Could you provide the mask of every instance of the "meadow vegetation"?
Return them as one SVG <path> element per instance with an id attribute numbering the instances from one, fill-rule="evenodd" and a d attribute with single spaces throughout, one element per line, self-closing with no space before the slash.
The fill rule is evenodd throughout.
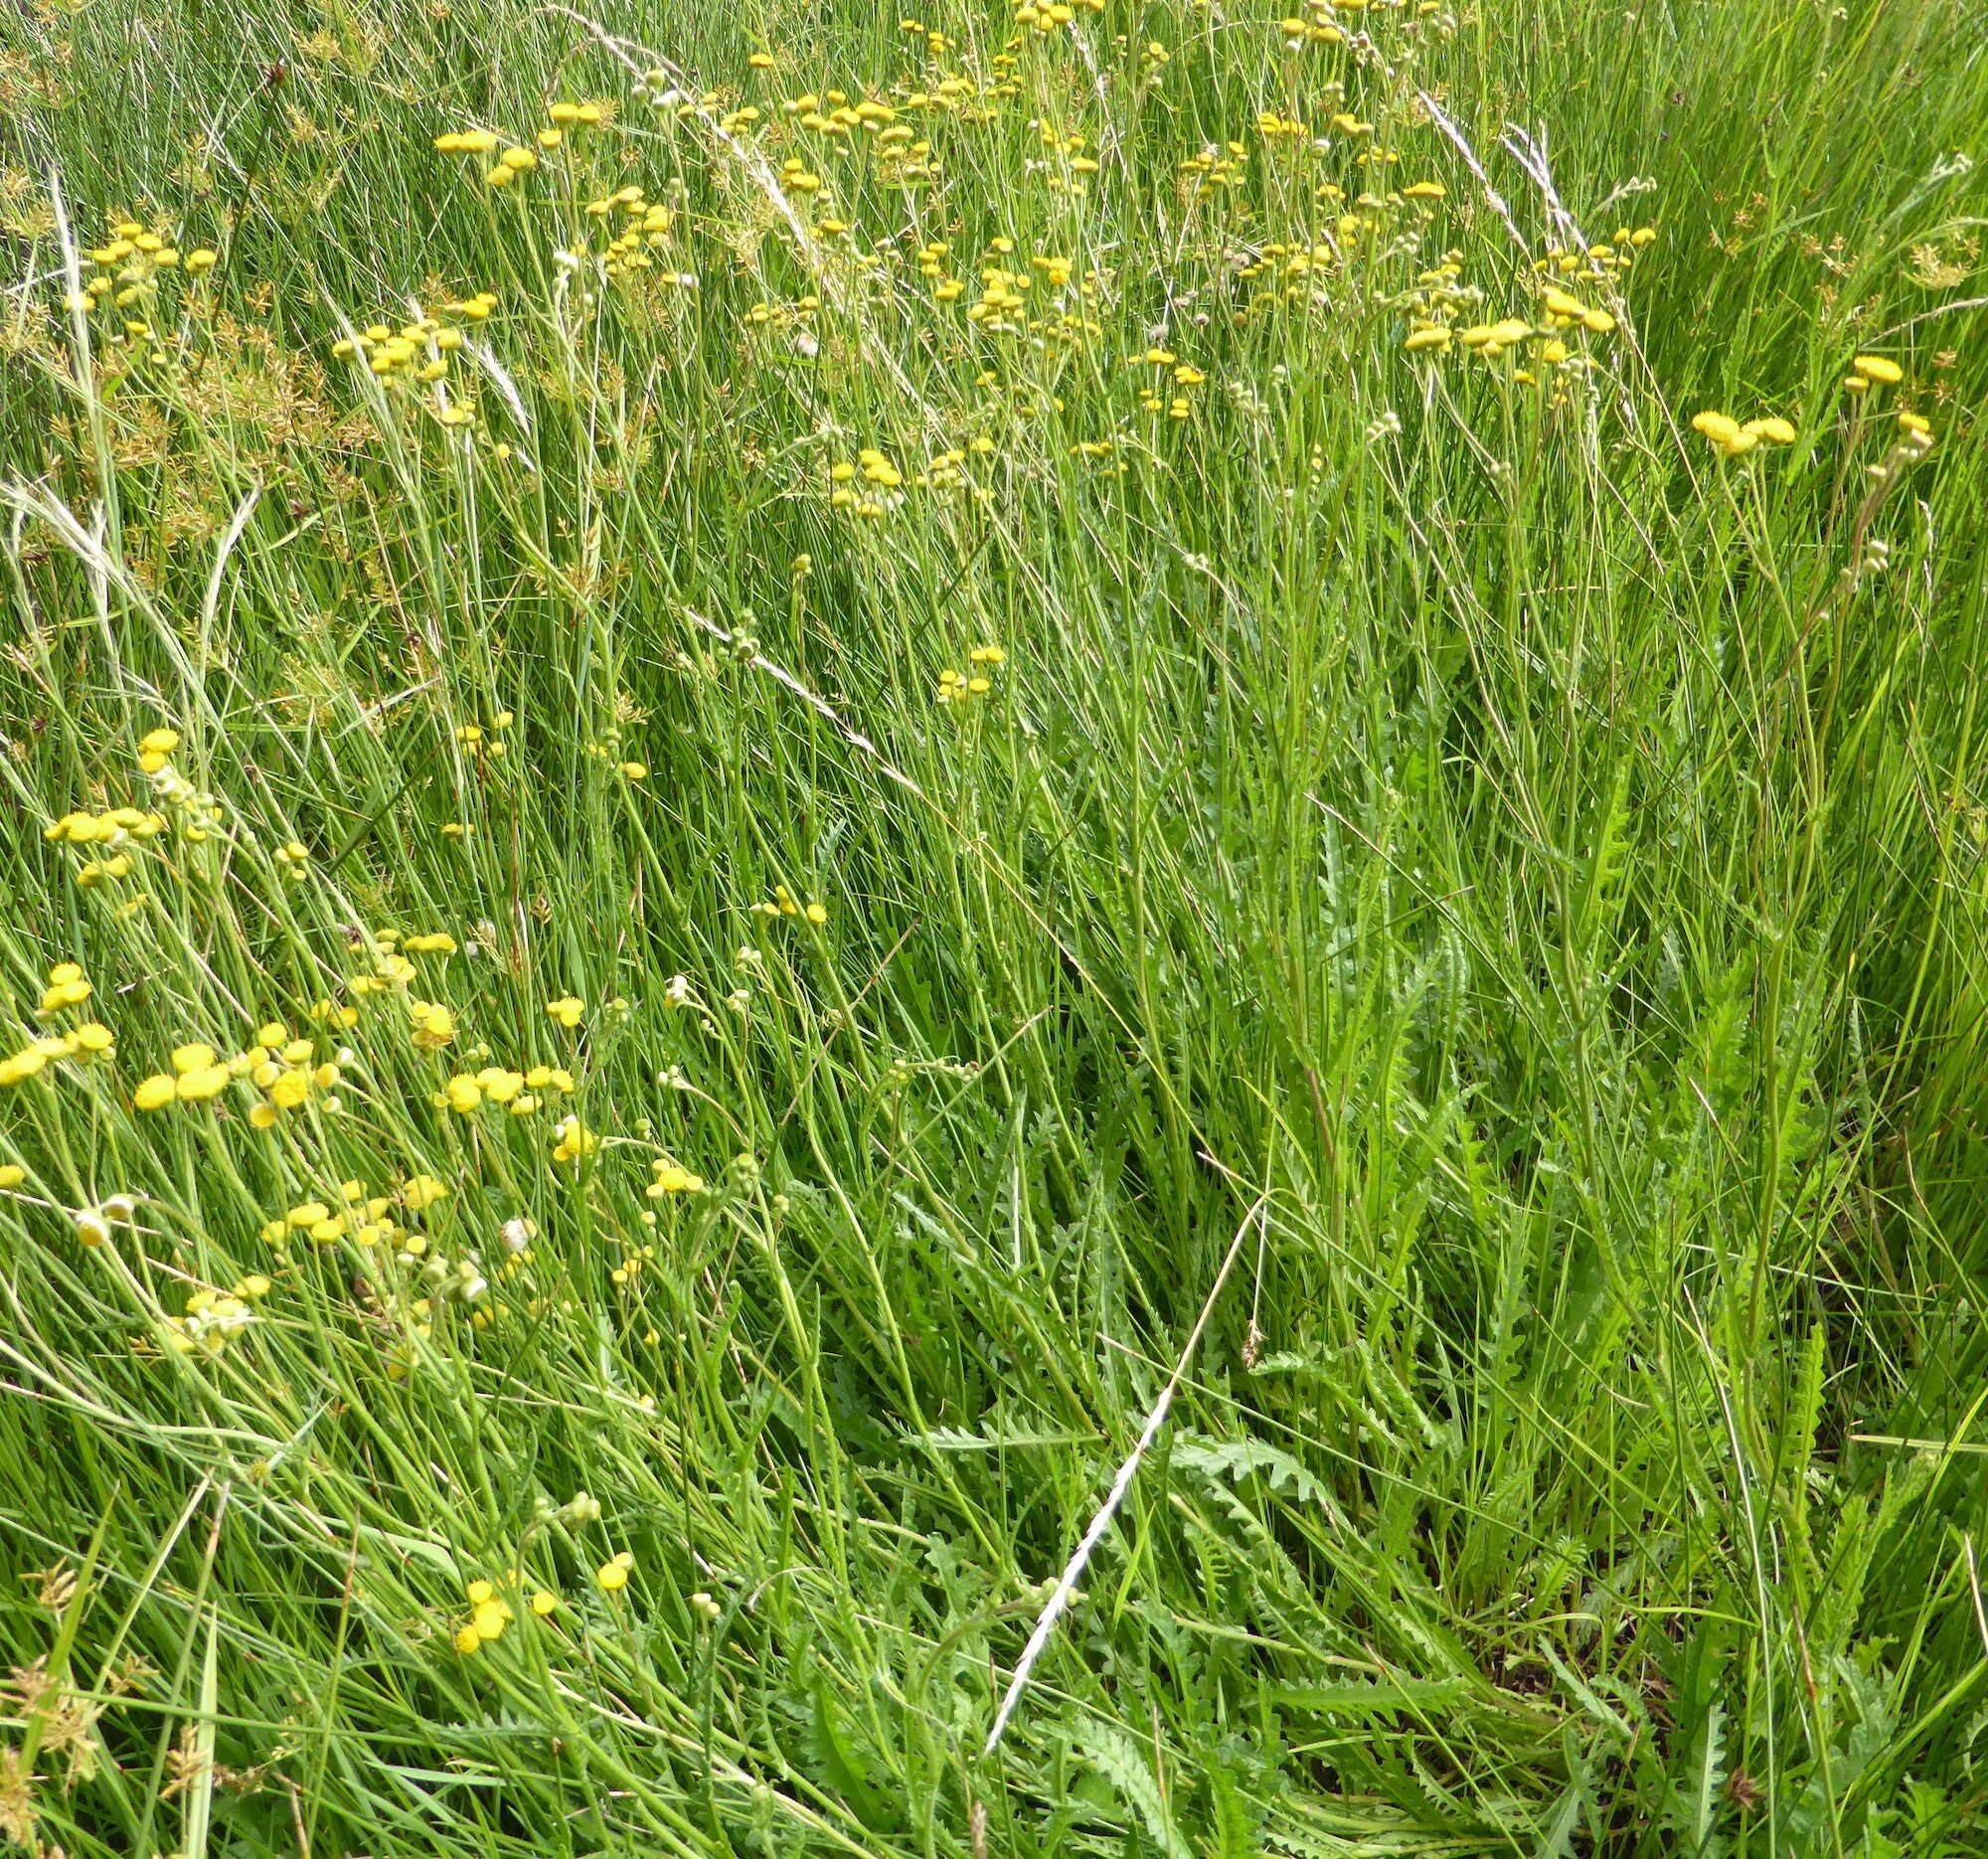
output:
<path id="1" fill-rule="evenodd" d="M 502 0 L 25 0 L 0 11 L 0 1846 L 37 1855 L 898 1855 L 1933 1859 L 1988 1851 L 1987 1394 L 1988 813 L 1988 17 L 1977 0 L 1703 0 L 1693 5 L 991 0 L 577 7 Z M 1054 1584 L 1142 1436 L 1151 1441 L 990 1750 L 998 1712 Z"/>

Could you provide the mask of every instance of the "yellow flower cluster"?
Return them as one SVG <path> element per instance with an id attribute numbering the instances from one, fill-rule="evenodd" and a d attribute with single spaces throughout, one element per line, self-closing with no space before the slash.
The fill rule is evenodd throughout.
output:
<path id="1" fill-rule="evenodd" d="M 91 997 L 93 990 L 78 962 L 63 962 L 51 968 L 37 1013 L 38 1017 L 48 1017 L 69 1007 L 81 1005 Z"/>
<path id="2" fill-rule="evenodd" d="M 138 762 L 141 771 L 148 776 L 156 775 L 166 768 L 171 755 L 180 745 L 182 739 L 177 731 L 167 728 L 158 728 L 149 733 L 140 740 Z"/>
<path id="3" fill-rule="evenodd" d="M 333 1093 L 342 1073 L 337 1061 L 316 1062 L 316 1043 L 308 1038 L 291 1038 L 285 1026 L 273 1022 L 258 1028 L 254 1043 L 224 1061 L 210 1044 L 195 1042 L 178 1047 L 171 1056 L 172 1072 L 149 1075 L 133 1090 L 132 1102 L 139 1110 L 161 1110 L 178 1102 L 204 1101 L 221 1097 L 235 1080 L 247 1080 L 261 1096 L 246 1113 L 252 1127 L 267 1129 L 275 1124 L 281 1111 L 300 1107 L 316 1094 Z M 326 1096 L 323 1107 L 335 1111 L 338 1099 Z"/>
<path id="4" fill-rule="evenodd" d="M 675 216 L 668 207 L 650 202 L 640 188 L 629 184 L 610 195 L 588 201 L 583 209 L 586 217 L 602 220 L 619 217 L 624 229 L 608 243 L 602 255 L 602 270 L 611 278 L 650 268 L 655 260 L 648 250 L 668 243 Z"/>
<path id="5" fill-rule="evenodd" d="M 904 474 L 881 449 L 865 448 L 859 451 L 857 462 L 839 461 L 831 465 L 829 475 L 832 486 L 830 501 L 832 507 L 851 510 L 862 516 L 879 516 L 901 499 L 898 494 L 905 481 Z M 866 493 L 855 488 L 854 482 L 860 474 L 864 482 L 874 488 Z"/>
<path id="6" fill-rule="evenodd" d="M 183 254 L 166 234 L 131 220 L 119 220 L 112 226 L 110 240 L 87 254 L 94 272 L 70 302 L 77 311 L 115 309 L 125 312 L 125 320 L 114 339 L 146 344 L 159 339 L 148 319 L 137 313 L 153 304 L 162 277 L 177 271 L 196 278 L 215 267 L 219 257 L 212 249 L 198 248 Z M 153 352 L 154 361 L 164 361 L 163 353 Z"/>
<path id="7" fill-rule="evenodd" d="M 968 655 L 968 664 L 981 668 L 965 675 L 951 667 L 939 672 L 936 701 L 942 705 L 963 706 L 989 693 L 993 687 L 990 671 L 1006 662 L 1007 655 L 1004 648 L 992 644 L 975 647 Z"/>
<path id="8" fill-rule="evenodd" d="M 1589 304 L 1556 284 L 1544 284 L 1539 318 L 1514 317 L 1457 326 L 1461 315 L 1476 301 L 1479 294 L 1456 283 L 1459 267 L 1452 254 L 1439 265 L 1420 273 L 1410 297 L 1410 328 L 1403 346 L 1408 354 L 1447 355 L 1456 344 L 1490 362 L 1528 342 L 1541 341 L 1537 359 L 1546 366 L 1576 373 L 1593 366 L 1590 356 L 1570 346 L 1566 335 L 1606 336 L 1617 328 L 1613 312 Z M 1529 385 L 1538 379 L 1529 368 L 1516 368 L 1513 378 Z"/>
<path id="9" fill-rule="evenodd" d="M 801 129 L 834 137 L 847 137 L 858 131 L 878 136 L 897 122 L 898 112 L 893 105 L 869 97 L 852 104 L 845 92 L 830 89 L 823 97 L 811 92 L 781 103 L 783 113 L 795 120 Z"/>
<path id="10" fill-rule="evenodd" d="M 784 917 L 803 917 L 808 923 L 818 926 L 825 925 L 828 915 L 826 907 L 818 902 L 811 902 L 804 907 L 795 900 L 787 887 L 782 885 L 774 885 L 772 902 L 757 902 L 748 907 L 750 913 L 773 919 Z"/>
<path id="11" fill-rule="evenodd" d="M 1886 357 L 1871 355 L 1860 355 L 1855 358 L 1852 365 L 1853 373 L 1844 383 L 1846 390 L 1856 394 L 1867 392 L 1874 384 L 1892 386 L 1897 385 L 1904 380 L 1904 371 L 1900 364 Z"/>
<path id="12" fill-rule="evenodd" d="M 1181 174 L 1192 181 L 1195 198 L 1206 201 L 1216 199 L 1224 192 L 1239 189 L 1242 184 L 1244 166 L 1249 152 L 1243 143 L 1232 140 L 1219 149 L 1212 145 L 1181 164 Z"/>
<path id="13" fill-rule="evenodd" d="M 1904 382 L 1904 368 L 1889 357 L 1859 354 L 1853 361 L 1852 372 L 1843 383 L 1845 391 L 1860 401 L 1875 386 L 1892 387 Z M 1930 422 L 1916 412 L 1900 411 L 1896 417 L 1905 453 L 1908 458 L 1922 456 L 1931 448 L 1933 437 Z"/>
<path id="14" fill-rule="evenodd" d="M 599 1137 L 582 1123 L 578 1116 L 569 1115 L 557 1126 L 555 1132 L 556 1140 L 552 1152 L 554 1163 L 578 1162 L 580 1158 L 593 1154 L 599 1147 Z"/>
<path id="15" fill-rule="evenodd" d="M 1549 247 L 1545 257 L 1535 260 L 1535 271 L 1599 283 L 1616 279 L 1633 264 L 1636 254 L 1656 240 L 1657 234 L 1653 227 L 1645 226 L 1637 229 L 1617 228 L 1610 242 L 1601 242 L 1576 250 L 1556 245 Z"/>
<path id="16" fill-rule="evenodd" d="M 680 1194 L 698 1194 L 704 1192 L 706 1184 L 701 1176 L 671 1161 L 660 1159 L 652 1164 L 654 1178 L 644 1191 L 648 1198 L 658 1200 Z"/>
<path id="17" fill-rule="evenodd" d="M 1026 293 L 1034 281 L 1027 272 L 1016 272 L 998 265 L 989 265 L 981 271 L 982 289 L 980 298 L 964 312 L 969 320 L 978 324 L 988 333 L 1019 333 L 1025 325 L 1013 319 L 1026 308 Z"/>
<path id="18" fill-rule="evenodd" d="M 549 125 L 540 129 L 533 138 L 536 147 L 516 143 L 500 146 L 501 138 L 488 128 L 446 132 L 433 137 L 433 145 L 438 152 L 482 157 L 496 154 L 496 160 L 484 169 L 483 178 L 487 187 L 504 188 L 539 165 L 540 150 L 550 152 L 561 147 L 570 128 L 602 122 L 604 110 L 600 104 L 554 103 L 548 108 Z"/>
<path id="19" fill-rule="evenodd" d="M 406 1258 L 415 1259 L 426 1251 L 426 1240 L 394 1217 L 396 1210 L 420 1213 L 447 1197 L 446 1186 L 425 1173 L 412 1176 L 402 1183 L 397 1194 L 371 1195 L 364 1181 L 347 1179 L 318 1199 L 301 1202 L 260 1228 L 262 1242 L 279 1249 L 296 1233 L 319 1245 L 332 1245 L 346 1238 L 365 1249 L 398 1248 Z"/>
<path id="20" fill-rule="evenodd" d="M 253 1306 L 271 1290 L 271 1279 L 261 1274 L 251 1274 L 239 1281 L 229 1293 L 207 1288 L 196 1290 L 186 1299 L 184 1316 L 165 1319 L 166 1347 L 180 1354 L 216 1357 L 261 1317 Z"/>
<path id="21" fill-rule="evenodd" d="M 506 1108 L 512 1115 L 528 1115 L 540 1108 L 540 1092 L 553 1091 L 570 1096 L 576 1089 L 575 1075 L 563 1068 L 537 1065 L 522 1073 L 491 1065 L 473 1074 L 463 1073 L 452 1076 L 434 1097 L 433 1103 L 467 1117 L 487 1102 Z"/>
<path id="22" fill-rule="evenodd" d="M 417 1050 L 438 1052 L 452 1042 L 455 1035 L 455 1022 L 452 1010 L 443 1005 L 411 998 L 407 1002 L 413 1043 Z"/>
<path id="23" fill-rule="evenodd" d="M 1697 414 L 1691 422 L 1692 427 L 1706 438 L 1723 458 L 1741 456 L 1762 444 L 1785 445 L 1794 443 L 1799 434 L 1791 422 L 1777 416 L 1762 417 L 1742 423 L 1720 412 L 1708 410 Z"/>
<path id="24" fill-rule="evenodd" d="M 1170 370 L 1173 383 L 1179 389 L 1188 390 L 1204 385 L 1207 376 L 1199 369 L 1183 361 L 1171 351 L 1155 346 L 1127 358 L 1127 368 L 1153 367 Z M 1142 409 L 1150 414 L 1165 413 L 1176 420 L 1184 420 L 1192 414 L 1192 404 L 1183 393 L 1166 394 L 1161 387 L 1148 384 L 1141 387 L 1139 399 Z"/>
<path id="25" fill-rule="evenodd" d="M 1288 51 L 1297 52 L 1309 44 L 1328 45 L 1341 43 L 1345 35 L 1333 17 L 1333 8 L 1329 0 L 1308 0 L 1307 12 L 1304 16 L 1293 15 L 1285 17 L 1277 23 Z"/>
<path id="26" fill-rule="evenodd" d="M 487 758 L 492 760 L 503 759 L 508 749 L 501 735 L 516 721 L 512 712 L 501 711 L 492 716 L 488 729 L 474 722 L 460 726 L 455 733 L 457 744 L 471 760 Z"/>
<path id="27" fill-rule="evenodd" d="M 44 837 L 48 842 L 104 848 L 108 856 L 87 858 L 75 872 L 78 884 L 86 887 L 128 876 L 134 867 L 130 852 L 116 849 L 152 838 L 165 830 L 168 821 L 163 814 L 120 805 L 100 813 L 74 810 L 44 827 Z M 188 837 L 205 838 L 205 830 L 195 829 Z"/>
<path id="28" fill-rule="evenodd" d="M 363 359 L 369 371 L 388 387 L 427 386 L 441 381 L 449 374 L 450 358 L 466 341 L 463 329 L 441 319 L 445 316 L 472 323 L 486 320 L 500 301 L 494 292 L 483 291 L 468 298 L 451 301 L 397 328 L 379 322 L 331 344 L 334 357 Z M 439 417 L 448 424 L 467 423 L 474 412 L 464 403 L 458 402 L 441 408 Z"/>
<path id="29" fill-rule="evenodd" d="M 476 1580 L 467 1585 L 465 1597 L 471 1609 L 470 1618 L 454 1633 L 453 1642 L 457 1651 L 465 1657 L 475 1654 L 483 1645 L 497 1641 L 517 1616 L 513 1606 L 489 1580 Z M 557 1595 L 545 1588 L 532 1593 L 525 1604 L 531 1615 L 543 1619 L 552 1615 L 560 1605 Z M 519 1580 L 518 1571 L 508 1573 L 507 1582 L 515 1591 Z"/>
<path id="30" fill-rule="evenodd" d="M 1014 21 L 1043 35 L 1071 25 L 1077 10 L 1086 7 L 1093 11 L 1102 12 L 1104 0 L 1046 0 L 1040 4 L 1035 0 L 1020 0 L 1014 11 Z"/>
<path id="31" fill-rule="evenodd" d="M 62 1034 L 36 1038 L 0 1061 L 0 1087 L 18 1085 L 43 1073 L 50 1064 L 68 1059 L 89 1060 L 107 1056 L 114 1051 L 114 1036 L 109 1028 L 89 1020 Z M 87 1002 L 93 991 L 78 963 L 66 962 L 51 968 L 36 1016 L 45 1019 Z"/>

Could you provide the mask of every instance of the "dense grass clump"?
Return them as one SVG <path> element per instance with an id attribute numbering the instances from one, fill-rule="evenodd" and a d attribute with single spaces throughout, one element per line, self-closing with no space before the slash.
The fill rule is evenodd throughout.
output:
<path id="1" fill-rule="evenodd" d="M 1988 17 L 1965 0 L 1639 8 L 945 0 L 911 20 L 861 6 L 200 5 L 35 3 L 0 11 L 0 823 L 9 882 L 0 1072 L 0 1838 L 38 1855 L 1967 1855 L 1988 1849 L 1988 1605 L 1985 1600 L 1988 772 L 1983 737 Z"/>

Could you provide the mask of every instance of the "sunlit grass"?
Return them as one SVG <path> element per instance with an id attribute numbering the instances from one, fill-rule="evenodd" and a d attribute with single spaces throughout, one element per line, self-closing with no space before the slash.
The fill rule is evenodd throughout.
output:
<path id="1" fill-rule="evenodd" d="M 200 17 L 109 1 L 0 18 L 0 761 L 12 886 L 0 943 L 13 1017 L 0 1054 L 2 1521 L 0 1833 L 42 1853 L 509 1853 L 1962 1855 L 1982 1847 L 1981 1135 L 1983 318 L 1983 39 L 1943 8 L 1537 9 L 965 6 L 581 14 L 473 3 Z M 993 1753 L 982 1754 L 1033 1623 L 1177 1370 L 1180 1386 Z"/>

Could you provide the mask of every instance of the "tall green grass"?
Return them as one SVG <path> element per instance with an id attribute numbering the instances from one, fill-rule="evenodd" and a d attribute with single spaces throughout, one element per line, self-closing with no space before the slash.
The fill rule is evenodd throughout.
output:
<path id="1" fill-rule="evenodd" d="M 1294 53 L 1274 11 L 1116 3 L 1040 35 L 996 5 L 881 10 L 644 6 L 611 20 L 498 3 L 170 9 L 107 0 L 0 18 L 0 573 L 7 978 L 21 1046 L 93 1018 L 116 1038 L 0 1090 L 4 1495 L 0 1834 L 65 1854 L 607 1854 L 1966 1855 L 1983 1847 L 1983 238 L 1988 18 L 1968 4 L 1355 12 Z M 1459 291 L 1453 326 L 1535 315 L 1547 252 L 1654 227 L 1613 281 L 1568 281 L 1617 326 L 1567 340 L 1593 368 L 1403 349 L 1430 291 Z M 151 1111 L 132 1093 L 190 1042 L 240 1054 L 272 1019 L 341 1073 L 260 1129 L 253 1084 Z M 332 345 L 488 288 L 444 389 L 466 425 Z M 996 1750 L 981 1754 L 1033 1623 L 1177 1367 L 1180 1390 Z M 68 305 L 125 216 L 220 261 L 112 314 Z M 838 149 L 779 105 L 833 88 L 898 104 L 937 172 L 896 187 L 863 130 Z M 673 216 L 650 272 L 618 283 L 554 254 L 600 230 L 582 204 L 626 184 Z M 138 744 L 158 728 L 202 803 L 126 849 L 47 839 L 68 812 L 156 804 Z M 504 190 L 432 137 L 485 125 L 529 145 L 554 99 L 615 105 Z M 971 324 L 986 264 L 1034 276 L 1025 318 L 1059 295 L 1042 257 L 1070 265 L 1068 337 Z M 568 1068 L 534 1117 L 436 1101 L 456 1074 Z M 398 1238 L 266 1230 L 356 1180 Z M 911 482 L 880 517 L 834 507 L 832 466 L 874 447 Z M 1723 459 L 1688 423 L 1702 410 L 1791 420 L 1796 442 Z M 214 1349 L 175 1347 L 198 1292 L 240 1294 L 255 1318 Z M 375 993 L 384 930 L 455 940 Z M 74 960 L 94 993 L 38 1018 L 51 968 Z M 517 1617 L 461 1652 L 482 1580 Z M 450 1043 L 417 1045 L 408 994 L 453 1013 Z M 1896 359 L 1901 383 L 1845 393 L 1857 354 Z M 951 73 L 972 80 L 964 110 L 906 109 Z M 768 186 L 790 155 L 826 181 L 817 197 Z M 661 1160 L 703 1189 L 645 1195 Z M 566 1114 L 599 1139 L 553 1159 Z"/>

